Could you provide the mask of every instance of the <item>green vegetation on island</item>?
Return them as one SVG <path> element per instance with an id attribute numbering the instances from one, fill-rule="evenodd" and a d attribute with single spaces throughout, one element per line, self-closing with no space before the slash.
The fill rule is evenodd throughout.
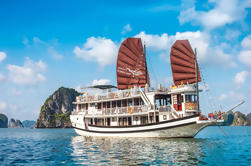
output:
<path id="1" fill-rule="evenodd" d="M 61 87 L 50 96 L 46 100 L 42 107 L 41 106 L 40 114 L 35 125 L 35 128 L 68 128 L 72 127 L 69 116 L 73 110 L 74 106 L 72 103 L 75 100 L 76 96 L 80 95 L 81 94 L 74 90 L 76 89 Z"/>

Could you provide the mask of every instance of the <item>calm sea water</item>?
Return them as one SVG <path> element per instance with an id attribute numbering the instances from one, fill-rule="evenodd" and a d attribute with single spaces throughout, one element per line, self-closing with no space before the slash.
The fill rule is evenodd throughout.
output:
<path id="1" fill-rule="evenodd" d="M 72 129 L 0 129 L 0 165 L 82 165 L 132 165 L 136 164 L 141 165 L 251 165 L 251 127 L 222 127 L 224 135 L 218 127 L 209 127 L 201 131 L 194 139 L 176 139 L 122 138 L 89 138 L 76 135 Z"/>

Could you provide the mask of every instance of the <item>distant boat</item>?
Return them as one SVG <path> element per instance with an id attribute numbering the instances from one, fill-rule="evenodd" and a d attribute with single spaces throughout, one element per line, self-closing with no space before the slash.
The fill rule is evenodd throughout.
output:
<path id="1" fill-rule="evenodd" d="M 209 120 L 202 115 L 199 105 L 199 95 L 198 82 L 202 81 L 196 58 L 196 49 L 194 53 L 191 47 L 188 40 L 177 40 L 173 45 L 171 49 L 170 58 L 173 77 L 174 85 L 169 89 L 160 85 L 155 89 L 150 87 L 150 80 L 146 60 L 146 53 L 140 38 L 127 38 L 121 45 L 118 53 L 116 70 L 117 72 L 117 87 L 110 85 L 103 85 L 87 87 L 81 96 L 77 97 L 75 102 L 73 102 L 76 106 L 70 117 L 72 125 L 77 133 L 84 136 L 104 136 L 127 137 L 154 137 L 177 138 L 177 137 L 188 138 L 194 137 L 199 131 L 208 126 L 223 121 Z M 95 93 L 94 95 L 87 93 L 90 88 L 101 89 L 104 93 Z"/>

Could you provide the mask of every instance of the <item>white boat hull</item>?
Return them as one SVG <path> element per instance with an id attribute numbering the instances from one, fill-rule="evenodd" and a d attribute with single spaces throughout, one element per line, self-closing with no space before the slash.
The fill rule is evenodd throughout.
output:
<path id="1" fill-rule="evenodd" d="M 72 122 L 73 122 L 73 126 L 77 134 L 84 136 L 111 137 L 152 137 L 175 138 L 192 138 L 201 130 L 206 127 L 213 124 L 211 123 L 213 122 L 206 122 L 204 123 L 200 121 L 198 116 L 197 116 L 195 117 L 194 117 L 171 120 L 159 123 L 153 124 L 133 126 L 119 127 L 121 126 L 101 126 L 87 125 L 80 121 L 78 123 L 74 123 L 78 121 L 74 121 L 75 117 L 71 117 Z"/>

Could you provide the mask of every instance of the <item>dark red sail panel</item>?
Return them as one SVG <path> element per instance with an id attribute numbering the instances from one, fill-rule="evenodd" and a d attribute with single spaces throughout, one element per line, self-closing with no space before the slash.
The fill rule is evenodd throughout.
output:
<path id="1" fill-rule="evenodd" d="M 171 49 L 170 57 L 171 63 L 172 72 L 173 76 L 173 80 L 175 84 L 176 85 L 180 85 L 182 81 L 183 83 L 184 84 L 189 84 L 196 83 L 196 73 L 195 69 L 196 59 L 193 51 L 188 40 L 177 40 L 173 45 Z M 198 75 L 198 82 L 202 81 L 201 80 L 200 71 L 199 72 L 199 67 L 197 67 Z"/>
<path id="2" fill-rule="evenodd" d="M 144 87 L 147 82 L 150 86 L 149 75 L 147 69 L 144 50 L 141 39 L 139 38 L 127 38 L 121 45 L 119 51 L 117 59 L 117 68 L 116 66 L 117 72 L 117 85 L 118 89 L 125 89 L 132 88 L 135 86 L 140 87 Z"/>

